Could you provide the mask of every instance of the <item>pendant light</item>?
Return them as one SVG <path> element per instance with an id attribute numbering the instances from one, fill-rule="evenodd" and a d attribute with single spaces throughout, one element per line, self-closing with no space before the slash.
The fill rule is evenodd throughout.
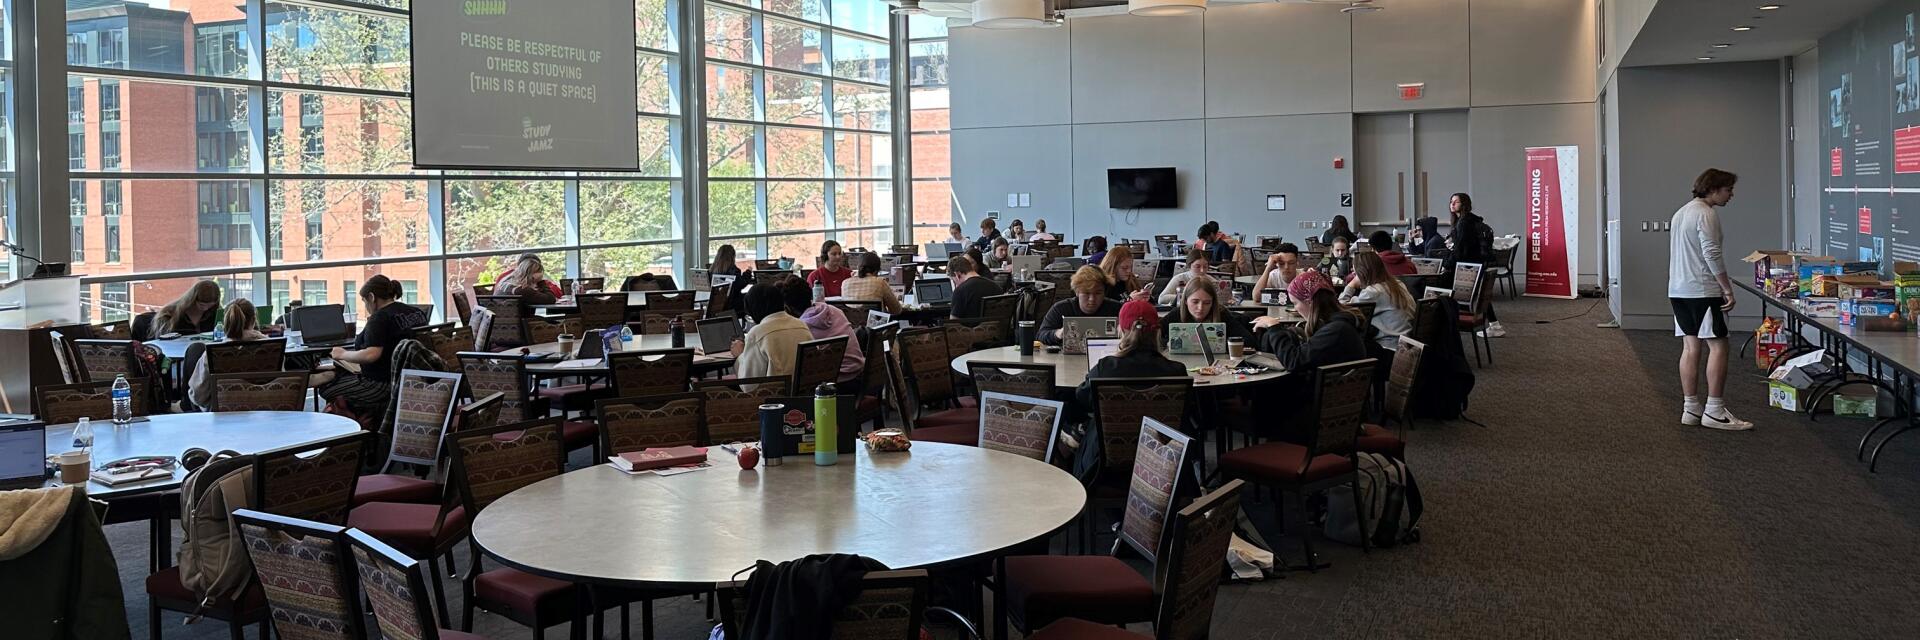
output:
<path id="1" fill-rule="evenodd" d="M 1128 7 L 1128 12 L 1135 16 L 1158 17 L 1196 15 L 1206 12 L 1207 6 L 1205 0 L 1129 0 Z"/>
<path id="2" fill-rule="evenodd" d="M 972 26 L 987 29 L 1025 29 L 1046 28 L 1054 26 L 1049 19 L 1044 0 L 976 0 L 972 5 Z"/>

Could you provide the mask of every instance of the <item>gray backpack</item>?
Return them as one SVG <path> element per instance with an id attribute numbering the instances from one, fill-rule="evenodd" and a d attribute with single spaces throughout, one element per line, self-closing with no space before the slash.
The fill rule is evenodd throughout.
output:
<path id="1" fill-rule="evenodd" d="M 1358 453 L 1357 457 L 1359 465 L 1358 480 L 1359 502 L 1366 511 L 1367 530 L 1363 534 L 1355 511 L 1354 488 L 1343 485 L 1328 490 L 1326 517 L 1323 530 L 1327 538 L 1359 547 L 1363 535 L 1367 536 L 1372 546 L 1383 548 L 1419 541 L 1420 535 L 1416 524 L 1425 506 L 1410 470 L 1404 462 L 1374 453 Z"/>
<path id="2" fill-rule="evenodd" d="M 204 608 L 217 601 L 231 601 L 239 597 L 253 577 L 252 566 L 236 525 L 230 517 L 233 511 L 253 506 L 253 456 L 223 450 L 189 473 L 181 490 L 181 514 L 184 537 L 178 557 L 179 576 L 183 585 L 201 598 L 200 607 Z"/>

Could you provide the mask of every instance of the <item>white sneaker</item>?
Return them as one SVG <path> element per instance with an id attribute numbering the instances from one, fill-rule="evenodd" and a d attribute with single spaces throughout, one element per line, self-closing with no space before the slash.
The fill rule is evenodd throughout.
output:
<path id="1" fill-rule="evenodd" d="M 1679 423 L 1685 426 L 1702 426 L 1702 414 L 1696 409 L 1683 409 L 1683 413 Z"/>
<path id="2" fill-rule="evenodd" d="M 1700 426 L 1719 430 L 1738 431 L 1750 430 L 1754 425 L 1750 422 L 1741 420 L 1735 417 L 1729 412 L 1723 409 L 1721 415 L 1717 416 L 1710 413 L 1703 413 L 1700 420 Z"/>
<path id="3" fill-rule="evenodd" d="M 1478 332 L 1479 337 L 1486 338 L 1499 338 L 1504 337 L 1506 333 L 1503 326 L 1497 322 L 1492 322 L 1484 329 Z"/>

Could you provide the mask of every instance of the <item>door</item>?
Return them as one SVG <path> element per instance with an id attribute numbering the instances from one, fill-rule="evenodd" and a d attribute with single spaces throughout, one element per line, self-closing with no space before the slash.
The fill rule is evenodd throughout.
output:
<path id="1" fill-rule="evenodd" d="M 1438 111 L 1413 113 L 1355 115 L 1356 226 L 1405 227 L 1420 217 L 1437 216 L 1447 225 L 1447 202 L 1453 192 L 1468 190 L 1469 171 L 1467 111 Z"/>
<path id="2" fill-rule="evenodd" d="M 1408 220 L 1426 217 L 1439 217 L 1442 225 L 1449 225 L 1448 202 L 1453 192 L 1469 192 L 1469 170 L 1468 113 L 1464 111 L 1417 112 L 1413 118 L 1414 148 L 1414 173 L 1410 174 L 1411 201 Z"/>

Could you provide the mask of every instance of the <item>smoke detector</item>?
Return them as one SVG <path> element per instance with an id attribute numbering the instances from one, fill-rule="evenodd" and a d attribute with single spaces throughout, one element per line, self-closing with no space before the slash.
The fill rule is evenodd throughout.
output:
<path id="1" fill-rule="evenodd" d="M 893 6 L 889 13 L 896 15 L 922 15 L 930 12 L 921 6 L 920 0 L 894 0 L 890 2 Z"/>

